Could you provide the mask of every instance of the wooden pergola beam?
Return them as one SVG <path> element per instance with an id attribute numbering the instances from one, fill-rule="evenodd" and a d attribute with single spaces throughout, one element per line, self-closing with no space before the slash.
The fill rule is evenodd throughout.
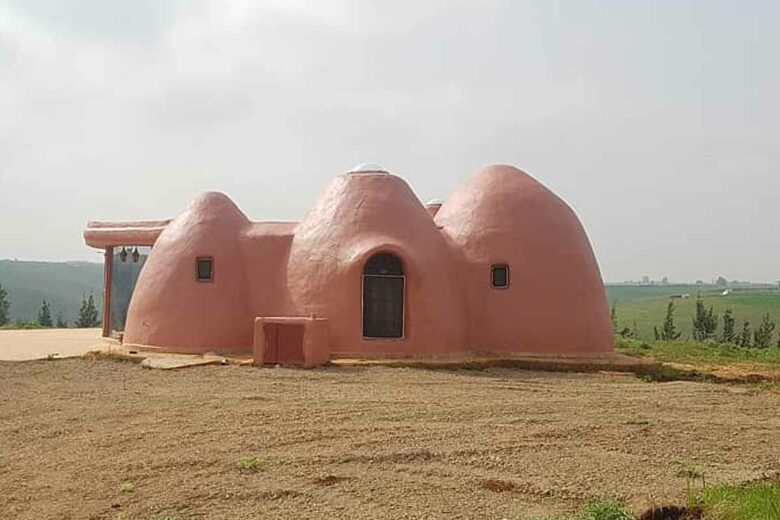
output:
<path id="1" fill-rule="evenodd" d="M 111 333 L 111 293 L 113 262 L 113 246 L 106 246 L 104 254 L 104 280 L 103 303 L 102 325 L 103 331 L 102 333 L 103 337 L 109 337 Z"/>

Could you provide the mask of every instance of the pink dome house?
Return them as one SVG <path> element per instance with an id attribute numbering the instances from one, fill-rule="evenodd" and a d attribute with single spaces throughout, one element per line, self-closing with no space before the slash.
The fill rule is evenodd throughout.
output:
<path id="1" fill-rule="evenodd" d="M 84 235 L 87 245 L 105 249 L 104 336 L 123 330 L 124 344 L 180 352 L 253 353 L 257 363 L 321 364 L 333 357 L 378 357 L 427 356 L 464 353 L 597 355 L 613 352 L 612 328 L 599 268 L 585 232 L 574 212 L 556 195 L 521 170 L 502 165 L 488 167 L 454 192 L 449 199 L 422 204 L 405 181 L 376 165 L 362 165 L 332 180 L 301 222 L 251 222 L 223 193 L 202 193 L 173 221 L 111 223 L 90 221 Z M 114 280 L 130 260 L 143 265 L 122 287 Z"/>

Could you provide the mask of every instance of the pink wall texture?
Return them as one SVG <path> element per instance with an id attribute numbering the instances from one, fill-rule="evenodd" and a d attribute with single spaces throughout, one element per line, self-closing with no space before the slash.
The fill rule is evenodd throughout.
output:
<path id="1" fill-rule="evenodd" d="M 316 318 L 319 341 L 329 345 L 316 345 L 318 355 L 374 357 L 439 355 L 463 352 L 557 354 L 599 354 L 612 352 L 612 328 L 600 272 L 588 238 L 576 215 L 560 198 L 524 172 L 507 165 L 487 167 L 453 193 L 443 204 L 422 204 L 405 181 L 376 167 L 360 169 L 335 177 L 300 223 L 250 222 L 225 194 L 209 192 L 198 196 L 175 220 L 151 223 L 89 223 L 84 240 L 94 247 L 133 244 L 137 233 L 140 244 L 155 244 L 141 273 L 129 306 L 124 343 L 184 352 L 250 353 L 257 348 L 256 318 Z M 363 327 L 363 273 L 367 260 L 377 253 L 393 253 L 403 267 L 403 325 L 401 338 L 366 338 Z M 492 287 L 491 266 L 506 265 L 510 269 L 507 287 Z M 212 258 L 213 278 L 209 281 L 197 281 L 196 259 Z"/>

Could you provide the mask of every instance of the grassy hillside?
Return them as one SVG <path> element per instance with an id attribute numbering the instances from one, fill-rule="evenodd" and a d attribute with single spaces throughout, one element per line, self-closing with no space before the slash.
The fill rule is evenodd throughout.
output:
<path id="1" fill-rule="evenodd" d="M 100 305 L 102 294 L 103 272 L 102 264 L 83 262 L 68 262 L 64 263 L 0 260 L 0 283 L 9 294 L 11 320 L 20 319 L 35 320 L 43 299 L 51 302 L 53 313 L 61 312 L 68 322 L 72 323 L 77 316 L 83 294 L 92 292 Z"/>
<path id="2" fill-rule="evenodd" d="M 744 320 L 751 322 L 751 328 L 758 324 L 764 314 L 769 313 L 773 320 L 780 325 L 780 290 L 768 288 L 735 288 L 728 296 L 721 295 L 722 287 L 687 285 L 647 286 L 611 285 L 606 288 L 609 303 L 617 302 L 617 315 L 620 328 L 627 327 L 632 328 L 635 320 L 641 338 L 653 339 L 653 326 L 660 326 L 664 318 L 670 296 L 687 293 L 691 295 L 689 299 L 675 299 L 675 321 L 678 328 L 683 334 L 682 339 L 690 338 L 697 294 L 701 293 L 706 306 L 713 306 L 717 314 L 722 315 L 725 310 L 729 308 L 733 310 L 739 328 Z M 719 324 L 719 332 L 722 325 L 722 320 Z"/>

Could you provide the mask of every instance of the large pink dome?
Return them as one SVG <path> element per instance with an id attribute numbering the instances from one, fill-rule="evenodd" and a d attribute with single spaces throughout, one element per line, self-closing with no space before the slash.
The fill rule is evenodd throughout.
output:
<path id="1" fill-rule="evenodd" d="M 511 166 L 495 165 L 484 169 L 458 189 L 442 206 L 434 218 L 466 265 L 470 317 L 470 347 L 476 350 L 491 351 L 518 351 L 534 353 L 598 353 L 612 351 L 613 337 L 604 288 L 597 262 L 586 234 L 577 216 L 558 196 L 527 174 Z M 493 265 L 509 265 L 509 287 L 498 289 L 491 286 L 491 269 Z"/>
<path id="2" fill-rule="evenodd" d="M 248 308 L 247 279 L 239 241 L 240 234 L 249 223 L 246 217 L 226 195 L 209 191 L 197 197 L 188 206 L 160 235 L 139 277 L 129 308 L 125 331 L 125 343 L 164 347 L 181 351 L 246 351 L 252 343 L 252 317 Z M 196 260 L 199 256 L 213 258 L 213 281 L 206 283 L 196 283 Z"/>
<path id="3" fill-rule="evenodd" d="M 426 210 L 404 180 L 393 175 L 380 172 L 356 172 L 335 177 L 296 229 L 290 252 L 287 283 L 293 303 L 299 314 L 328 318 L 333 354 L 390 355 L 433 354 L 465 350 L 466 345 L 465 290 L 458 282 L 457 265 L 444 239 Z M 361 324 L 361 285 L 363 269 L 368 259 L 376 253 L 391 253 L 400 258 L 406 279 L 405 300 L 405 330 L 403 339 L 383 340 L 363 338 Z"/>

